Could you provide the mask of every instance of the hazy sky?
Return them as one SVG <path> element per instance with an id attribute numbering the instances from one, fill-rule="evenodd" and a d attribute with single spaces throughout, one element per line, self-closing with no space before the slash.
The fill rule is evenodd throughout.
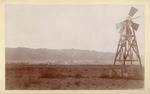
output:
<path id="1" fill-rule="evenodd" d="M 101 6 L 103 5 L 95 6 L 70 6 L 66 5 L 62 6 L 51 5 L 47 6 L 43 5 L 44 6 L 32 5 L 7 5 L 6 8 L 6 47 L 23 47 L 38 48 L 61 49 L 68 49 L 72 48 L 79 49 L 92 50 L 106 52 L 116 52 L 117 46 L 119 39 L 120 34 L 119 36 L 118 30 L 116 30 L 116 23 L 124 20 L 127 16 L 131 6 Z M 139 10 L 135 16 L 142 16 L 133 21 L 140 24 L 138 31 L 136 32 L 139 49 L 142 54 L 144 53 L 144 6 L 132 6 L 138 8 Z"/>

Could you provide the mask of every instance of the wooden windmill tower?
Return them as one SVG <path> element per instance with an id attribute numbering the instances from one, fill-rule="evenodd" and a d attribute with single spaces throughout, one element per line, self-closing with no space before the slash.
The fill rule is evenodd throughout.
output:
<path id="1" fill-rule="evenodd" d="M 132 6 L 129 12 L 128 17 L 126 18 L 127 19 L 121 22 L 116 24 L 116 28 L 119 29 L 120 37 L 118 45 L 117 50 L 114 61 L 114 65 L 116 65 L 116 63 L 121 63 L 123 65 L 131 65 L 135 62 L 141 65 L 141 60 L 139 52 L 137 43 L 136 39 L 135 30 L 136 32 L 139 26 L 139 24 L 133 22 L 133 18 L 134 19 L 138 17 L 132 18 L 138 10 L 139 9 L 137 9 L 133 7 Z"/>

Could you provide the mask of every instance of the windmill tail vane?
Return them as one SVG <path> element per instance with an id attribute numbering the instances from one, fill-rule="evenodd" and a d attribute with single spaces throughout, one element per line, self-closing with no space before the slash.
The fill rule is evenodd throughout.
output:
<path id="1" fill-rule="evenodd" d="M 133 19 L 137 18 L 138 17 L 132 18 L 136 13 L 139 10 L 133 7 L 131 7 L 130 12 L 129 10 L 128 16 L 125 20 L 116 24 L 116 29 L 121 29 L 119 30 L 120 36 L 120 37 L 117 49 L 116 54 L 114 61 L 114 65 L 116 65 L 117 61 L 118 62 L 124 65 L 128 64 L 132 64 L 130 65 L 134 64 L 132 63 L 136 61 L 137 63 L 138 61 L 141 66 L 141 61 L 139 52 L 137 43 L 136 38 L 135 31 L 137 31 L 139 26 L 140 25 L 134 22 L 133 23 Z"/>

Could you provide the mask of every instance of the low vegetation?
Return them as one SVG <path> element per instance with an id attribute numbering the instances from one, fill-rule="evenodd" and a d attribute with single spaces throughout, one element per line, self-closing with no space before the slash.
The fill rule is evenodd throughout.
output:
<path id="1" fill-rule="evenodd" d="M 63 89 L 65 90 L 72 89 L 70 90 L 83 89 L 96 89 L 100 90 L 107 89 L 136 89 L 143 88 L 144 86 L 144 80 L 142 79 L 137 79 L 137 77 L 133 78 L 128 77 L 128 79 L 115 76 L 111 76 L 111 78 L 108 74 L 108 70 L 110 69 L 104 69 L 101 67 L 107 67 L 109 66 L 101 65 L 64 65 L 37 65 L 31 64 L 33 65 L 27 64 L 6 64 L 6 89 L 9 90 L 33 90 L 33 89 L 38 90 L 40 89 L 45 90 L 59 90 Z M 135 68 L 138 73 L 139 71 L 137 67 L 137 69 Z"/>

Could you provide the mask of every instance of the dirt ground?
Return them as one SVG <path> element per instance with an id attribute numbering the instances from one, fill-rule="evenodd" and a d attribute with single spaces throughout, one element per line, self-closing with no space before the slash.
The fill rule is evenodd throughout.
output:
<path id="1" fill-rule="evenodd" d="M 109 66 L 101 65 L 38 65 L 20 64 L 6 64 L 6 90 L 116 90 L 129 89 L 127 90 L 134 89 L 144 89 L 144 80 L 142 79 L 133 79 L 114 77 L 109 77 L 108 72 L 109 68 L 106 68 Z"/>

